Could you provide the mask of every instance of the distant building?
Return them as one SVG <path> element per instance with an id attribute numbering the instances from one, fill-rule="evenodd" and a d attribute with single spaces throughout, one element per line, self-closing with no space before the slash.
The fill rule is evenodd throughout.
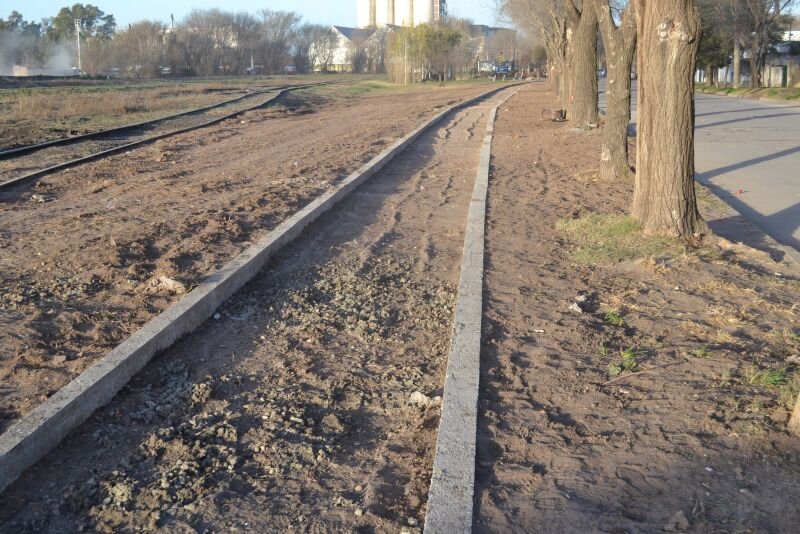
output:
<path id="1" fill-rule="evenodd" d="M 387 25 L 380 28 L 355 28 L 340 26 L 331 27 L 339 38 L 332 56 L 332 60 L 327 66 L 328 70 L 338 72 L 351 72 L 353 68 L 353 55 L 358 51 L 365 55 L 364 60 L 369 72 L 379 72 L 384 59 L 387 34 L 400 28 L 393 25 Z M 315 70 L 321 69 L 322 65 L 316 64 Z"/>
<path id="2" fill-rule="evenodd" d="M 72 68 L 59 69 L 40 66 L 20 65 L 14 65 L 12 71 L 12 76 L 17 77 L 46 76 L 76 76 L 79 74 L 77 70 Z"/>

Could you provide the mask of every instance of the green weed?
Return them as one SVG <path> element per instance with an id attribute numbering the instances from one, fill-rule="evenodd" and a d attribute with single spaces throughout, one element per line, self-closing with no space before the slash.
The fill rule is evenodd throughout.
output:
<path id="1" fill-rule="evenodd" d="M 623 318 L 618 311 L 612 311 L 607 313 L 606 313 L 604 317 L 604 321 L 608 324 L 615 326 L 624 326 L 625 322 Z"/>
<path id="2" fill-rule="evenodd" d="M 711 351 L 706 347 L 702 347 L 698 349 L 697 349 L 691 353 L 696 357 L 701 358 L 706 358 L 710 357 L 711 353 Z"/>
<path id="3" fill-rule="evenodd" d="M 753 366 L 746 375 L 748 382 L 753 385 L 759 385 L 771 387 L 779 387 L 784 385 L 788 382 L 787 369 L 770 369 L 758 370 L 757 367 Z"/>
<path id="4" fill-rule="evenodd" d="M 629 348 L 621 352 L 622 360 L 617 362 L 613 362 L 608 365 L 608 371 L 610 375 L 617 376 L 626 371 L 631 372 L 635 371 L 639 366 L 638 357 L 644 353 L 644 351 L 639 351 L 633 348 Z"/>

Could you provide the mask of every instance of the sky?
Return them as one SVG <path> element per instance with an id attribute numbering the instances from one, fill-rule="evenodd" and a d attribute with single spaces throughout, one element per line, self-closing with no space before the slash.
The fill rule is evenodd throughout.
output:
<path id="1" fill-rule="evenodd" d="M 218 8 L 230 11 L 245 11 L 253 13 L 265 8 L 298 12 L 308 22 L 322 24 L 333 24 L 345 26 L 356 26 L 356 0 L 143 0 L 0 0 L 0 17 L 5 19 L 12 10 L 18 10 L 26 20 L 38 21 L 42 18 L 55 16 L 62 7 L 72 5 L 76 2 L 95 5 L 108 14 L 113 14 L 120 29 L 125 28 L 129 23 L 144 19 L 152 19 L 169 22 L 170 14 L 174 14 L 176 22 L 195 8 Z M 495 25 L 494 0 L 448 0 L 449 12 L 451 16 L 469 18 L 478 24 Z"/>

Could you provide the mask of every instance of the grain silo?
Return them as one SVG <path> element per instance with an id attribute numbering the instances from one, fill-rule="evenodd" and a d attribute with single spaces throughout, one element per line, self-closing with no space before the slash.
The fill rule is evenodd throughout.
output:
<path id="1" fill-rule="evenodd" d="M 358 27 L 363 28 L 372 27 L 376 26 L 376 20 L 377 2 L 381 1 L 385 2 L 387 0 L 357 0 L 357 23 Z"/>
<path id="2" fill-rule="evenodd" d="M 419 24 L 429 24 L 443 19 L 446 14 L 446 0 L 357 0 L 357 15 L 358 27 L 362 28 L 373 27 L 382 27 L 387 25 L 412 26 Z"/>
<path id="3" fill-rule="evenodd" d="M 376 13 L 376 26 L 381 27 L 388 25 L 395 25 L 395 0 L 377 0 Z"/>

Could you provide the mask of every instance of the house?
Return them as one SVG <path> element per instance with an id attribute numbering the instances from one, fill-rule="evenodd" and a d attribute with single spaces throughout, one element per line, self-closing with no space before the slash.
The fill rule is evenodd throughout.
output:
<path id="1" fill-rule="evenodd" d="M 397 28 L 393 26 L 386 26 L 379 28 L 355 28 L 340 26 L 332 26 L 332 30 L 338 37 L 331 61 L 328 65 L 328 70 L 336 72 L 352 72 L 356 70 L 363 72 L 383 72 L 383 64 L 388 34 Z M 318 60 L 314 70 L 320 70 L 322 66 Z"/>

